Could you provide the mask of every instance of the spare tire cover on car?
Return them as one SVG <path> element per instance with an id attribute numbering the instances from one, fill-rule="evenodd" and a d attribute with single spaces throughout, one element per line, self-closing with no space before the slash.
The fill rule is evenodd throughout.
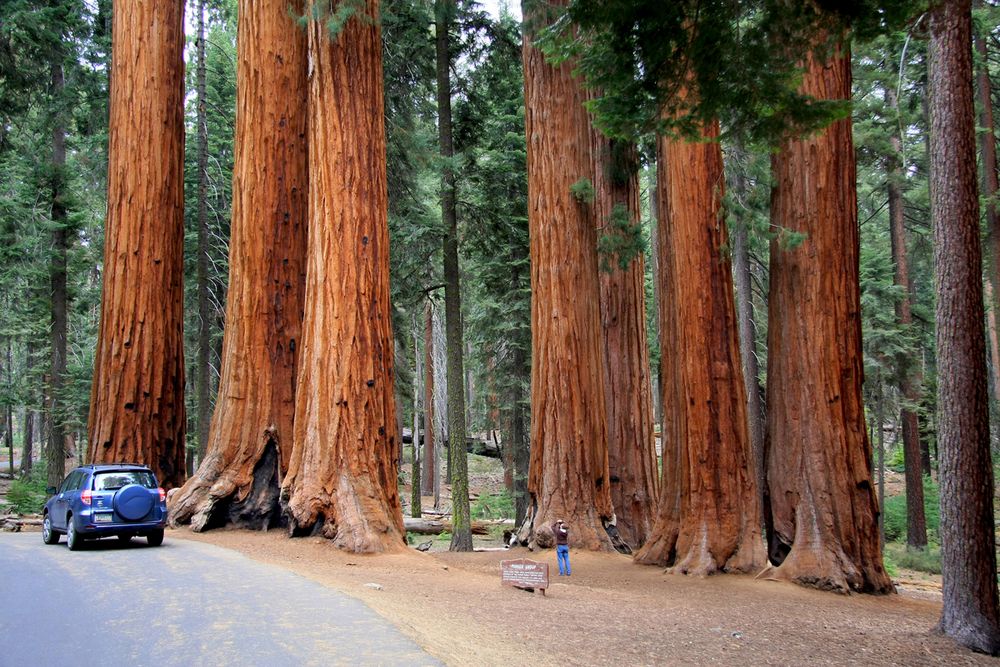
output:
<path id="1" fill-rule="evenodd" d="M 149 513 L 153 505 L 153 499 L 149 489 L 137 484 L 130 484 L 119 490 L 115 495 L 113 503 L 115 511 L 123 518 L 129 521 L 138 521 Z"/>

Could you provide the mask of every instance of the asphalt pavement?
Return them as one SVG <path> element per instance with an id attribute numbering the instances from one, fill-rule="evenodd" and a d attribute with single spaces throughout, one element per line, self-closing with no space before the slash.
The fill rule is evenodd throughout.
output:
<path id="1" fill-rule="evenodd" d="M 40 533 L 0 533 L 0 667 L 64 665 L 213 666 L 241 665 L 437 665 L 441 664 L 360 601 L 283 569 L 254 561 L 240 554 L 206 544 L 168 538 L 161 547 L 148 547 L 141 537 L 122 547 L 114 538 L 86 544 L 83 551 L 69 552 L 64 536 L 58 545 L 43 545 Z"/>

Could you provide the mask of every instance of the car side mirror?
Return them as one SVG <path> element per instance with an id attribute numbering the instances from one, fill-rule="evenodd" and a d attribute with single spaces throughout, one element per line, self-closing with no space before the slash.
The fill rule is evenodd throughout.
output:
<path id="1" fill-rule="evenodd" d="M 46 494 L 50 495 L 54 495 L 57 493 L 57 489 L 55 486 L 51 486 L 46 488 Z"/>

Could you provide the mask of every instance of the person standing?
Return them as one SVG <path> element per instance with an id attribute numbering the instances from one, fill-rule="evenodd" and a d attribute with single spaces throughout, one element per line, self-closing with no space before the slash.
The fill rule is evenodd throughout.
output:
<path id="1" fill-rule="evenodd" d="M 568 540 L 568 528 L 562 519 L 557 519 L 552 526 L 553 533 L 555 538 L 558 564 L 560 576 L 570 576 L 571 570 L 570 571 Z"/>

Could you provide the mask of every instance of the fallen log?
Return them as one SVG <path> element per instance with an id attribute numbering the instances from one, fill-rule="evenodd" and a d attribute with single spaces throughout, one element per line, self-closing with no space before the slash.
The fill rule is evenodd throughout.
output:
<path id="1" fill-rule="evenodd" d="M 406 531 L 424 535 L 434 535 L 452 531 L 453 527 L 451 521 L 443 521 L 419 518 L 404 517 L 404 527 Z M 489 530 L 492 526 L 503 525 L 513 525 L 513 520 L 500 520 L 496 521 L 473 521 L 471 528 L 472 534 L 479 535 L 485 535 L 489 534 Z"/>

